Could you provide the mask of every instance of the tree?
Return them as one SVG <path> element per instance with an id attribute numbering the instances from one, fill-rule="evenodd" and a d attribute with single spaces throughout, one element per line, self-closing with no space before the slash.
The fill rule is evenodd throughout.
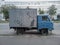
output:
<path id="1" fill-rule="evenodd" d="M 9 18 L 9 14 L 8 10 L 12 8 L 16 8 L 13 4 L 12 6 L 8 5 L 2 5 L 1 7 L 1 11 L 4 15 L 5 20 L 8 20 Z"/>
<path id="2" fill-rule="evenodd" d="M 49 7 L 48 13 L 51 17 L 53 20 L 53 17 L 52 16 L 56 14 L 57 7 L 56 9 L 55 6 L 56 5 L 51 5 L 53 6 Z"/>
<path id="3" fill-rule="evenodd" d="M 4 7 L 2 11 L 3 12 L 5 20 L 8 20 L 9 16 L 9 13 L 7 8 L 5 9 Z"/>
<path id="4" fill-rule="evenodd" d="M 41 10 L 39 7 L 39 14 L 44 14 L 44 10 Z"/>

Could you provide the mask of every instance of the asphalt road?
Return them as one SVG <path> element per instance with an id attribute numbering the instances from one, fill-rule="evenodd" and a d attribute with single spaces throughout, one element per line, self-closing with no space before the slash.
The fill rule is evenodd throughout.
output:
<path id="1" fill-rule="evenodd" d="M 9 29 L 9 23 L 0 23 L 0 45 L 60 45 L 60 23 L 54 23 L 54 30 L 51 32 L 54 34 L 46 36 L 41 35 L 37 32 L 36 31 L 34 32 L 32 31 L 31 33 L 31 31 L 26 33 L 23 35 L 21 35 L 21 34 L 17 36 L 15 33 L 16 32 L 12 29 Z"/>

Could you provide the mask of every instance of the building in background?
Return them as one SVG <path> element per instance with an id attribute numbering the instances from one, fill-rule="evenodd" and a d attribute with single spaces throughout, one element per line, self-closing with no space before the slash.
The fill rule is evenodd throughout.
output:
<path id="1" fill-rule="evenodd" d="M 36 8 L 39 9 L 40 8 L 46 11 L 48 10 L 48 9 L 51 5 L 55 5 L 57 9 L 57 13 L 60 13 L 60 1 L 58 0 L 54 1 L 56 0 L 52 1 L 54 0 L 46 1 L 42 1 L 44 0 L 40 1 L 4 1 L 3 4 L 14 5 L 15 5 L 20 8 L 27 7 L 28 6 L 32 8 Z"/>
<path id="2" fill-rule="evenodd" d="M 3 1 L 5 0 L 1 0 L 0 5 L 0 6 L 3 5 L 14 5 L 18 7 L 16 8 L 27 8 L 25 7 L 29 6 L 29 8 L 37 8 L 37 15 L 38 13 L 39 8 L 40 8 L 45 11 L 46 14 L 48 9 L 51 5 L 55 5 L 55 6 L 57 9 L 57 14 L 55 15 L 60 14 L 60 0 L 47 0 L 43 1 L 45 0 L 35 1 L 14 1 L 10 0 L 12 1 L 8 0 Z"/>

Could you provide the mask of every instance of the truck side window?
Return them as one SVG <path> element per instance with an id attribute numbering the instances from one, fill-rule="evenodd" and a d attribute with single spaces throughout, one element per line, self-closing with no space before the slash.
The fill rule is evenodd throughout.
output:
<path id="1" fill-rule="evenodd" d="M 44 21 L 48 21 L 48 17 L 46 16 L 42 16 L 42 20 Z"/>

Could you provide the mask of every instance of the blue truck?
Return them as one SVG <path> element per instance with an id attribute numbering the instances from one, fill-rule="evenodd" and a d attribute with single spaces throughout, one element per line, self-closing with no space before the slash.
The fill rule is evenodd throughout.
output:
<path id="1" fill-rule="evenodd" d="M 43 15 L 38 15 L 37 18 L 37 28 L 40 33 L 45 34 L 43 33 L 48 34 L 48 31 L 52 31 L 54 28 L 53 29 L 53 24 L 51 20 L 50 19 L 49 15 L 47 15 L 41 14 Z"/>
<path id="2" fill-rule="evenodd" d="M 42 14 L 38 15 L 37 14 L 37 9 L 32 9 L 28 8 L 30 9 L 10 9 L 9 12 L 9 24 L 10 30 L 12 28 L 16 31 L 16 35 L 17 34 L 21 33 L 22 34 L 27 30 L 31 30 L 35 29 L 42 34 L 48 34 L 48 31 L 52 31 L 54 28 L 53 29 L 53 24 L 49 17 L 49 15 Z"/>

